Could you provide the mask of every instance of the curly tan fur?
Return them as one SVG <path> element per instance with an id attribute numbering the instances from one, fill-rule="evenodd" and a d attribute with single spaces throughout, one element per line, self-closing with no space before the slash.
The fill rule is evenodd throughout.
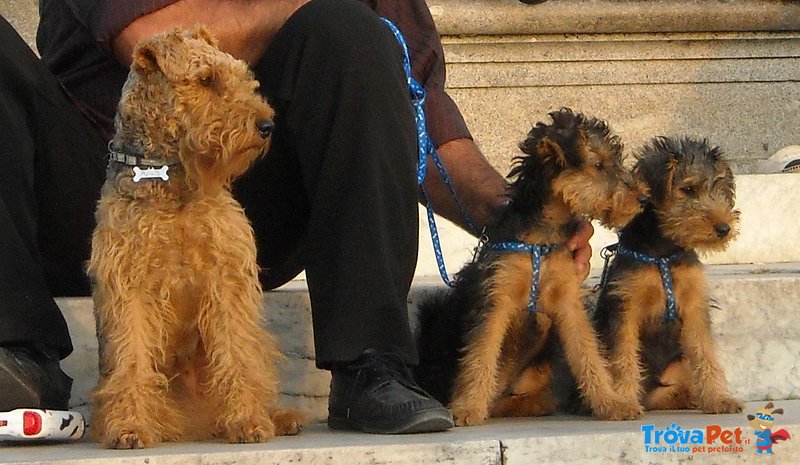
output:
<path id="1" fill-rule="evenodd" d="M 144 179 L 134 183 L 132 167 L 111 161 L 96 214 L 97 222 L 88 269 L 94 283 L 93 293 L 100 350 L 100 381 L 93 394 L 94 410 L 92 429 L 95 437 L 107 447 L 124 448 L 150 447 L 162 441 L 194 440 L 221 437 L 230 442 L 262 442 L 278 434 L 297 434 L 303 420 L 298 412 L 276 409 L 278 385 L 275 363 L 282 358 L 271 335 L 262 327 L 262 290 L 259 284 L 254 235 L 242 208 L 229 192 L 230 183 L 266 151 L 270 138 L 256 124 L 271 121 L 274 112 L 256 92 L 258 86 L 245 64 L 220 51 L 216 40 L 201 26 L 190 32 L 174 31 L 143 40 L 134 51 L 133 63 L 119 106 L 112 145 L 156 159 L 180 161 L 169 167 L 169 180 Z"/>

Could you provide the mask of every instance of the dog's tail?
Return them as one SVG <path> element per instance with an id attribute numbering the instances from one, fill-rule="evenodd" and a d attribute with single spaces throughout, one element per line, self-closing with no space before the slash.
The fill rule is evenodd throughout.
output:
<path id="1" fill-rule="evenodd" d="M 452 393 L 453 385 L 457 372 L 460 349 L 463 345 L 463 324 L 462 319 L 463 313 L 466 309 L 459 305 L 458 292 L 444 292 L 431 296 L 419 305 L 418 339 L 419 365 L 413 369 L 415 378 L 419 385 L 436 399 L 445 405 L 449 403 Z"/>

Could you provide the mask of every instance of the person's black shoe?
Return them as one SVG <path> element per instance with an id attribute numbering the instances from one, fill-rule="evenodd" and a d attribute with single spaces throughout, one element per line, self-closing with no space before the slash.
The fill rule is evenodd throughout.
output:
<path id="1" fill-rule="evenodd" d="M 360 359 L 344 368 L 332 370 L 328 425 L 331 429 L 345 429 L 380 434 L 399 434 L 443 431 L 453 427 L 453 419 L 448 409 L 431 397 L 413 381 L 413 377 L 402 358 L 397 354 L 367 350 Z"/>
<path id="2" fill-rule="evenodd" d="M 0 347 L 0 411 L 7 411 L 19 408 L 33 408 L 63 410 L 68 409 L 68 405 L 72 383 L 72 379 L 61 370 L 58 358 L 55 354 L 39 346 L 27 346 L 18 346 Z"/>

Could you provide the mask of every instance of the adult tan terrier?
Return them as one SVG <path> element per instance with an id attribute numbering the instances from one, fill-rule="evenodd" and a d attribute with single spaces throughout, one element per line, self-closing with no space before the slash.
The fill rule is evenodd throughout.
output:
<path id="1" fill-rule="evenodd" d="M 710 299 L 703 266 L 697 255 L 698 251 L 723 250 L 736 237 L 739 213 L 734 207 L 735 186 L 733 174 L 720 149 L 702 139 L 654 138 L 641 151 L 635 170 L 645 179 L 653 194 L 647 207 L 622 230 L 616 254 L 608 269 L 595 316 L 598 329 L 609 350 L 616 391 L 632 401 L 641 402 L 646 409 L 679 409 L 698 408 L 707 413 L 729 413 L 742 411 L 742 402 L 728 394 L 724 372 L 718 360 L 709 322 Z"/>
<path id="2" fill-rule="evenodd" d="M 276 409 L 278 385 L 275 363 L 282 358 L 272 337 L 262 328 L 262 291 L 258 278 L 254 234 L 240 204 L 230 195 L 230 184 L 269 148 L 273 111 L 256 91 L 259 85 L 244 63 L 219 50 L 217 40 L 201 25 L 190 32 L 176 30 L 141 41 L 134 50 L 132 67 L 119 104 L 106 179 L 96 213 L 97 221 L 88 270 L 92 278 L 99 345 L 100 381 L 93 394 L 94 407 L 92 429 L 96 439 L 111 448 L 146 448 L 164 441 L 196 440 L 219 436 L 230 442 L 263 442 L 276 435 L 297 434 L 303 417 L 295 411 Z"/>
<path id="3" fill-rule="evenodd" d="M 448 403 L 457 425 L 478 425 L 491 416 L 532 416 L 551 412 L 556 401 L 538 392 L 549 383 L 549 372 L 531 364 L 553 337 L 560 341 L 567 363 L 578 382 L 580 392 L 598 418 L 618 420 L 635 418 L 641 414 L 638 404 L 614 393 L 608 368 L 582 300 L 582 278 L 576 272 L 572 254 L 563 244 L 575 231 L 577 216 L 597 219 L 607 226 L 620 227 L 641 211 L 641 203 L 646 197 L 641 185 L 621 163 L 621 143 L 604 122 L 564 109 L 550 114 L 553 124 L 537 123 L 520 147 L 526 155 L 517 157 L 511 171 L 510 202 L 497 222 L 486 230 L 486 239 L 474 260 L 458 273 L 453 291 L 422 304 L 420 311 L 419 365 L 415 372 L 420 385 L 442 402 Z"/>

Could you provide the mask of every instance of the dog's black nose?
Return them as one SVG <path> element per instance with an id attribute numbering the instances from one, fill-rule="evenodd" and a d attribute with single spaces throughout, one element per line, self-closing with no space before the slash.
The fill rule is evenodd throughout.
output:
<path id="1" fill-rule="evenodd" d="M 637 199 L 638 201 L 641 205 L 645 205 L 649 202 L 650 196 L 646 194 L 640 194 Z"/>
<path id="2" fill-rule="evenodd" d="M 722 238 L 726 237 L 729 233 L 731 229 L 729 225 L 724 223 L 721 223 L 716 225 L 715 224 L 714 228 L 718 236 L 718 237 Z"/>
<path id="3" fill-rule="evenodd" d="M 261 120 L 257 121 L 256 125 L 259 132 L 262 138 L 268 138 L 272 133 L 275 127 L 274 121 L 269 119 L 264 119 L 266 120 Z"/>

